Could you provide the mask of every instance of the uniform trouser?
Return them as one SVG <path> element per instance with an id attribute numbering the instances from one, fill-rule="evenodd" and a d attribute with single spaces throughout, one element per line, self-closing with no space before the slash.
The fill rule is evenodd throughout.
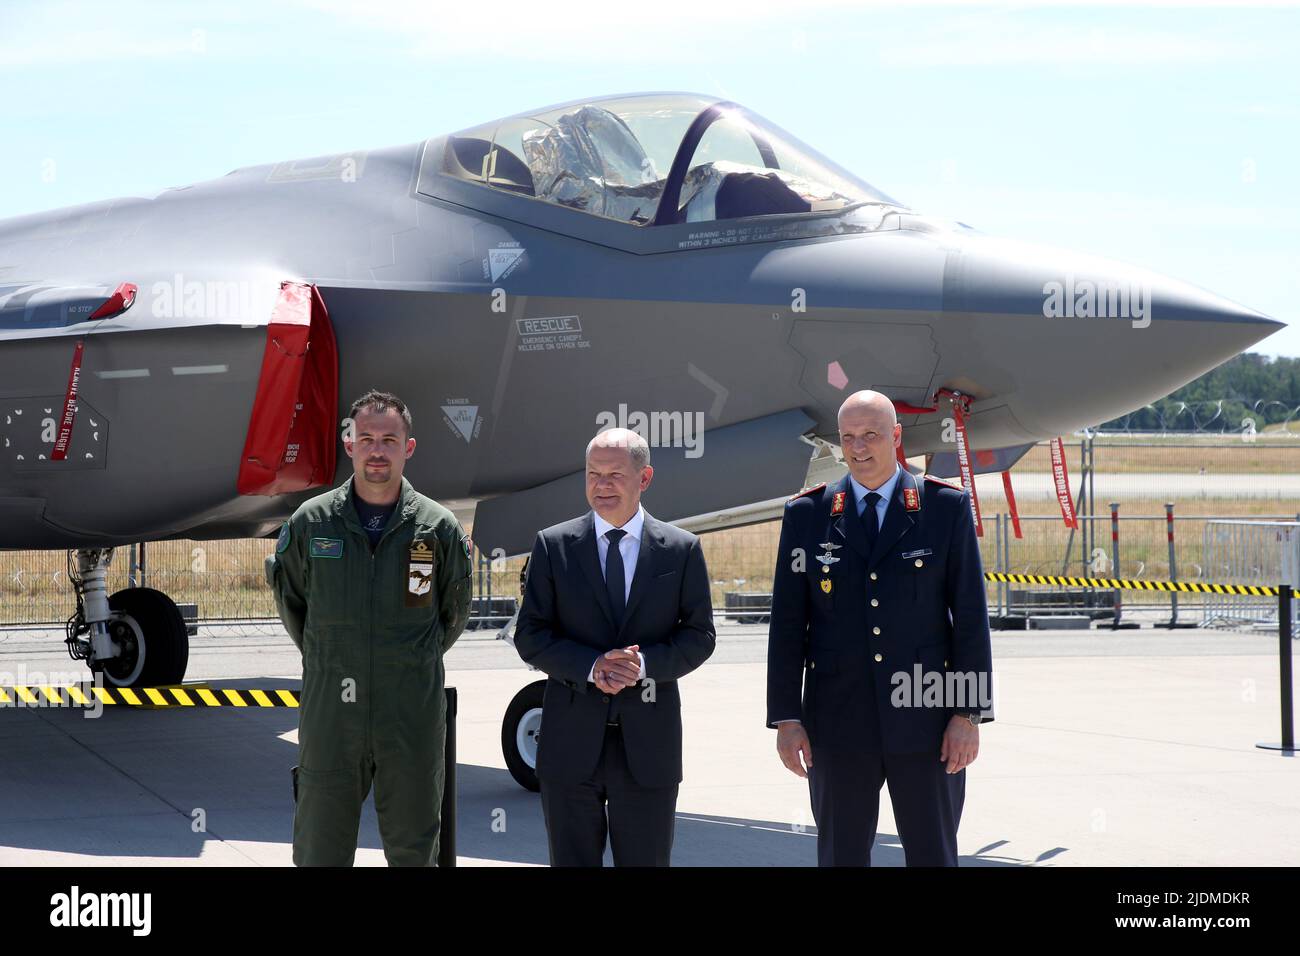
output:
<path id="1" fill-rule="evenodd" d="M 440 827 L 440 814 L 445 774 L 443 759 L 446 724 L 440 724 L 433 729 L 432 751 L 434 759 L 412 759 L 410 752 L 388 751 L 381 746 L 361 756 L 353 768 L 333 771 L 298 770 L 293 833 L 293 862 L 299 866 L 351 866 L 354 862 L 361 810 L 373 782 L 378 823 L 386 859 L 390 866 L 436 866 Z"/>
<path id="2" fill-rule="evenodd" d="M 555 784 L 541 779 L 541 795 L 552 866 L 602 866 L 607 835 L 615 866 L 669 866 L 672 846 L 678 785 L 650 789 L 638 784 L 629 771 L 621 730 L 616 727 L 607 727 L 600 757 L 591 779 L 577 784 Z"/>
<path id="3" fill-rule="evenodd" d="M 822 748 L 816 751 L 809 779 L 813 811 L 818 830 L 818 866 L 868 866 L 876 834 L 881 786 L 886 782 L 907 866 L 957 866 L 957 833 L 965 792 L 965 769 L 948 775 L 945 762 L 933 753 L 917 754 L 841 753 Z"/>

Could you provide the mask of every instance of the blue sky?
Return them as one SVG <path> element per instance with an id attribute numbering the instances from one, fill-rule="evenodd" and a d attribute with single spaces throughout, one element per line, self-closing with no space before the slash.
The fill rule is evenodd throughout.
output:
<path id="1" fill-rule="evenodd" d="M 690 90 L 737 99 L 911 207 L 999 234 L 1127 260 L 1187 280 L 1292 324 L 1256 348 L 1268 354 L 1300 355 L 1300 8 L 1287 3 L 871 3 L 799 2 L 596 4 L 567 9 L 513 0 L 455 4 L 338 0 L 71 3 L 6 1 L 0 8 L 0 91 L 4 104 L 4 149 L 0 151 L 0 218 L 123 195 L 146 195 L 252 164 L 409 142 L 537 106 L 591 95 L 648 90 Z"/>

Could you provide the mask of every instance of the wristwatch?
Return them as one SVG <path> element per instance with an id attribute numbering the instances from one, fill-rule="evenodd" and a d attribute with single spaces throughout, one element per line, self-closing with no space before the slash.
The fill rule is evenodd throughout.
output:
<path id="1" fill-rule="evenodd" d="M 969 720 L 972 726 L 978 726 L 983 720 L 982 716 L 977 712 L 960 713 L 958 716 L 964 717 Z"/>

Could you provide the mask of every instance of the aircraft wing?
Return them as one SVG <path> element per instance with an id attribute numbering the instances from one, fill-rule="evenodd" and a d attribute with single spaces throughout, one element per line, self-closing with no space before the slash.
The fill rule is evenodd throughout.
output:
<path id="1" fill-rule="evenodd" d="M 792 409 L 706 432 L 695 457 L 689 457 L 689 448 L 652 448 L 653 482 L 642 498 L 646 510 L 658 518 L 697 532 L 766 521 L 779 514 L 787 498 L 801 489 L 808 475 L 812 449 L 803 436 L 815 422 L 801 410 Z M 537 530 L 587 511 L 584 471 L 576 471 L 532 488 L 478 502 L 471 536 L 483 554 L 506 557 L 530 553 Z"/>

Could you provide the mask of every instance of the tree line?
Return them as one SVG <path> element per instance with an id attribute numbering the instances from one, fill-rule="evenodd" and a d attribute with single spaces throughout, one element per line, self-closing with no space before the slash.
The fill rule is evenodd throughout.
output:
<path id="1" fill-rule="evenodd" d="M 1156 402 L 1099 426 L 1102 431 L 1182 431 L 1239 432 L 1252 426 L 1261 432 L 1268 426 L 1288 426 L 1290 430 L 1300 432 L 1300 358 L 1275 357 L 1250 352 L 1234 357 Z"/>

